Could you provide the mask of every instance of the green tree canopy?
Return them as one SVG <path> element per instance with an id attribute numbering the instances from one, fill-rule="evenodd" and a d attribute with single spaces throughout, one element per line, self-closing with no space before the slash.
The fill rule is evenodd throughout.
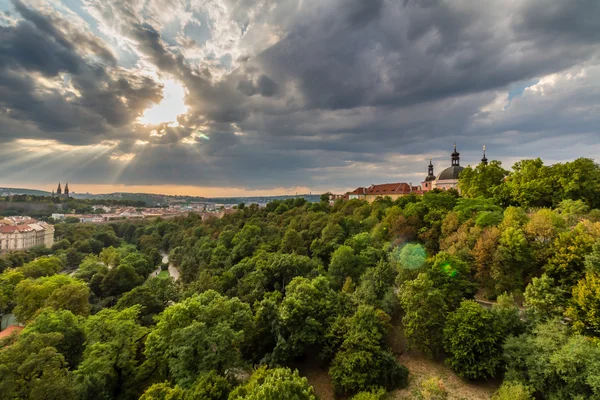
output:
<path id="1" fill-rule="evenodd" d="M 254 372 L 247 383 L 236 388 L 229 396 L 229 400 L 317 400 L 313 389 L 309 384 L 306 378 L 300 377 L 297 370 L 292 372 L 289 368 L 278 368 L 268 369 L 265 367 L 261 367 Z"/>
<path id="2" fill-rule="evenodd" d="M 157 317 L 157 328 L 148 335 L 145 353 L 149 360 L 157 364 L 166 376 L 172 376 L 175 382 L 184 387 L 190 385 L 200 373 L 215 371 L 222 374 L 243 366 L 242 347 L 253 332 L 253 320 L 249 305 L 236 298 L 230 299 L 211 290 L 189 298 L 168 308 Z"/>

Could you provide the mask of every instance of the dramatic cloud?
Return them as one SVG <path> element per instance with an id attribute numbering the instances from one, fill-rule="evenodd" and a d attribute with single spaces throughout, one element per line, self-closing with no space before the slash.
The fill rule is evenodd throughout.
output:
<path id="1" fill-rule="evenodd" d="M 600 3 L 594 0 L 570 1 L 512 0 L 490 3 L 464 0 L 156 0 L 36 0 L 28 2 L 13 0 L 0 18 L 0 169 L 5 172 L 2 184 L 35 184 L 66 179 L 78 184 L 173 185 L 209 187 L 261 189 L 307 187 L 315 191 L 402 180 L 417 183 L 424 177 L 429 155 L 439 169 L 447 164 L 453 141 L 458 143 L 464 164 L 477 162 L 482 144 L 488 145 L 488 156 L 510 164 L 519 158 L 540 156 L 550 162 L 595 155 L 600 149 L 597 138 L 600 121 Z"/>

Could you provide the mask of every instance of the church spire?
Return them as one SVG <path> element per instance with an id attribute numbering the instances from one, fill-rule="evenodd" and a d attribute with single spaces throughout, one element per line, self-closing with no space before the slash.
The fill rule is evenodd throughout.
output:
<path id="1" fill-rule="evenodd" d="M 481 161 L 484 165 L 487 165 L 488 163 L 488 159 L 486 157 L 486 147 L 487 146 L 483 145 L 483 157 Z"/>
<path id="2" fill-rule="evenodd" d="M 459 166 L 460 157 L 460 153 L 457 152 L 456 143 L 454 143 L 454 150 L 452 154 L 451 155 L 451 161 L 452 159 L 451 165 L 454 166 Z"/>
<path id="3" fill-rule="evenodd" d="M 425 180 L 427 182 L 434 180 L 435 180 L 434 169 L 434 167 L 432 163 L 432 159 L 430 156 L 429 162 L 430 160 L 428 167 L 428 174 Z"/>
<path id="4" fill-rule="evenodd" d="M 69 196 L 69 192 L 68 183 L 66 183 L 65 186 L 64 193 L 66 198 L 70 197 Z"/>
<path id="5" fill-rule="evenodd" d="M 61 185 L 59 181 L 59 183 L 56 191 L 57 196 L 60 196 L 62 193 Z"/>

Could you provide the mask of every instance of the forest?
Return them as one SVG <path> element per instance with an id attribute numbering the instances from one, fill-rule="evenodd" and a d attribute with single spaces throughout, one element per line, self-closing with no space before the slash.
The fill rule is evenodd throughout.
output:
<path id="1" fill-rule="evenodd" d="M 326 370 L 337 399 L 380 400 L 411 382 L 411 371 L 401 363 L 392 343 L 399 330 L 408 349 L 445 365 L 466 382 L 498 381 L 494 400 L 561 399 L 600 399 L 600 166 L 588 158 L 547 166 L 540 159 L 519 161 L 508 171 L 497 161 L 466 168 L 460 175 L 459 191 L 433 191 L 397 199 L 381 198 L 370 204 L 361 200 L 309 202 L 301 198 L 270 202 L 266 207 L 239 205 L 236 213 L 204 222 L 195 214 L 170 220 L 122 221 L 104 225 L 57 223 L 55 246 L 0 256 L 0 314 L 13 314 L 25 329 L 0 341 L 0 399 L 127 399 L 158 400 L 318 399 L 314 389 L 296 366 L 313 362 Z M 445 399 L 449 396 L 441 382 L 427 380 L 409 395 L 411 399 Z M 165 270 L 164 255 L 180 273 L 178 281 L 153 271 Z"/>

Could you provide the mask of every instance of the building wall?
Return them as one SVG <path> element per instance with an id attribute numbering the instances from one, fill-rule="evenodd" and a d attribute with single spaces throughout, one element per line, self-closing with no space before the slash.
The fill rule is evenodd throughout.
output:
<path id="1" fill-rule="evenodd" d="M 9 233 L 0 233 L 0 253 L 4 253 L 8 251 L 12 251 L 25 250 L 37 246 L 51 247 L 54 243 L 54 227 L 51 225 L 39 226 L 43 229 L 32 229 L 25 231 L 17 231 Z"/>
<path id="2" fill-rule="evenodd" d="M 458 190 L 458 182 L 460 182 L 456 179 L 457 180 L 436 180 L 432 188 L 436 188 L 442 190 L 447 190 L 453 188 Z"/>
<path id="3" fill-rule="evenodd" d="M 364 196 L 366 197 L 364 198 L 368 201 L 367 202 L 371 203 L 376 200 L 374 199 L 388 197 L 393 201 L 401 197 L 407 196 L 409 194 L 392 194 L 378 195 L 368 194 Z"/>

